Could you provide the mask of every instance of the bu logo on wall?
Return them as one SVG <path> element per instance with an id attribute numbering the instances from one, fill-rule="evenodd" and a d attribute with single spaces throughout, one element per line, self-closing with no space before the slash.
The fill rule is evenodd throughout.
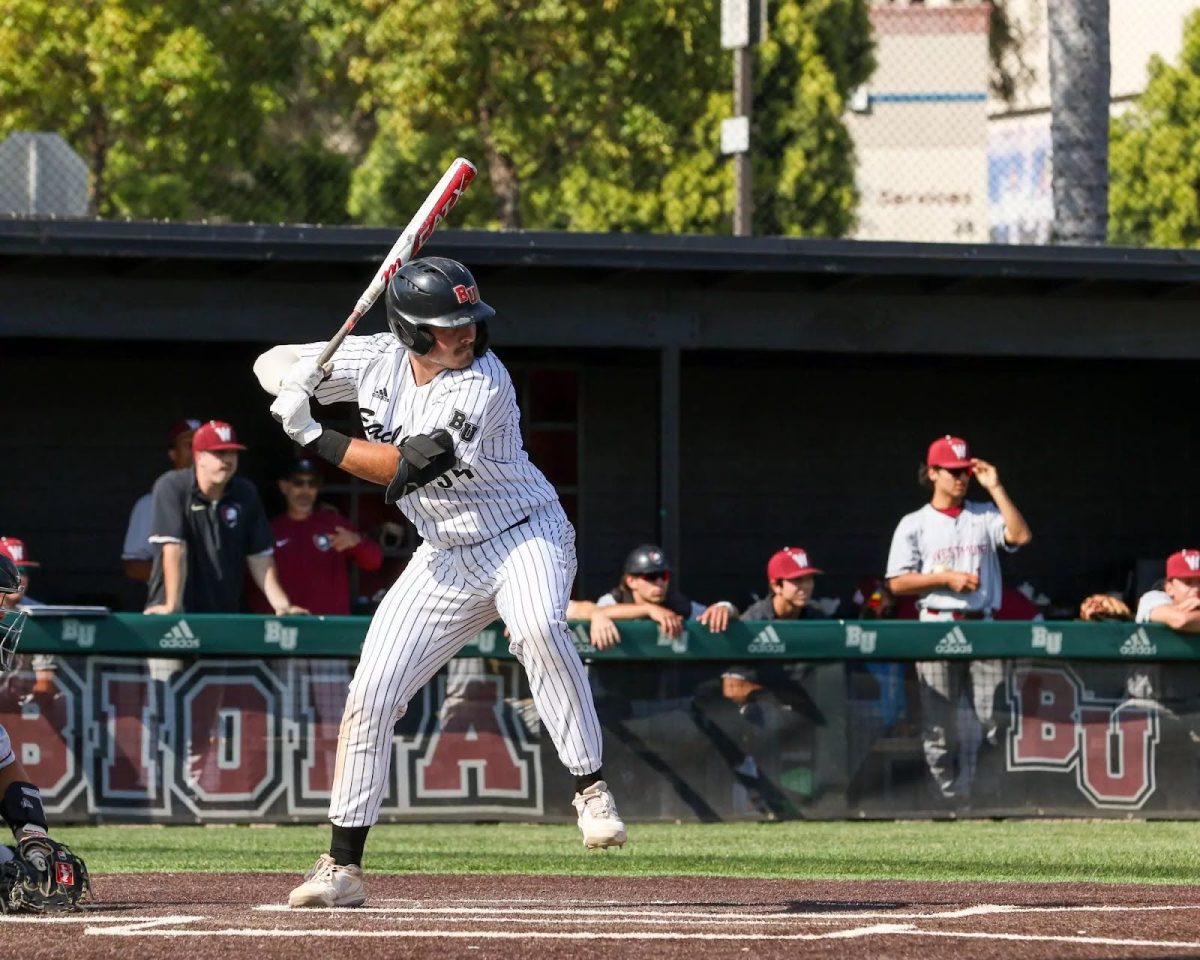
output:
<path id="1" fill-rule="evenodd" d="M 1007 766 L 1010 771 L 1033 770 L 1073 774 L 1080 792 L 1096 808 L 1138 810 L 1156 790 L 1155 758 L 1159 735 L 1159 708 L 1145 700 L 1087 698 L 1085 686 L 1069 666 L 1049 667 L 1016 667 L 1010 674 L 1009 696 L 1013 717 L 1007 740 Z"/>

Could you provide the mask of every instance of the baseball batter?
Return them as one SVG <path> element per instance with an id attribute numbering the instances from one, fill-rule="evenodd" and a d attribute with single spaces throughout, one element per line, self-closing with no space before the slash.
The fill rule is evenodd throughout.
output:
<path id="1" fill-rule="evenodd" d="M 376 821 L 387 783 L 394 724 L 410 700 L 479 630 L 500 615 L 510 631 L 510 648 L 527 673 L 536 707 L 564 765 L 576 776 L 575 806 L 586 847 L 623 846 L 627 834 L 601 772 L 601 734 L 587 678 L 566 626 L 565 612 L 576 570 L 574 533 L 554 490 L 523 449 L 515 391 L 505 367 L 487 347 L 487 320 L 494 315 L 465 266 L 447 258 L 422 258 L 403 266 L 386 286 L 389 333 L 348 338 L 325 370 L 315 364 L 323 344 L 278 347 L 260 357 L 255 370 L 266 384 L 284 356 L 296 358 L 283 377 L 271 412 L 295 441 L 355 476 L 386 486 L 386 494 L 416 526 L 424 541 L 373 616 L 349 693 L 341 727 L 330 809 L 332 846 L 290 898 L 292 907 L 342 907 L 365 902 L 361 865 L 367 831 Z M 322 403 L 356 402 L 366 439 L 351 439 L 317 423 L 310 414 L 310 396 Z"/>
<path id="2" fill-rule="evenodd" d="M 921 620 L 989 619 L 1000 606 L 1002 584 L 997 550 L 1013 551 L 1032 540 L 1030 528 L 1000 483 L 997 469 L 986 461 L 971 457 L 966 440 L 948 435 L 931 443 L 918 477 L 923 485 L 932 489 L 930 502 L 901 520 L 894 534 L 887 564 L 888 586 L 895 595 L 916 595 Z M 994 692 L 1003 678 L 999 661 L 920 661 L 915 666 L 921 685 L 924 748 L 928 767 L 943 798 L 964 801 L 970 794 L 980 736 L 994 732 Z M 967 488 L 972 474 L 992 498 L 993 503 L 966 501 Z M 975 703 L 960 714 L 964 694 Z"/>

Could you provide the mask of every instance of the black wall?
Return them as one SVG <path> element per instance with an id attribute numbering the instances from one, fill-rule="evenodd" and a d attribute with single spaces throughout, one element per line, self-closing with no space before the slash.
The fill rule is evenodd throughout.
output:
<path id="1" fill-rule="evenodd" d="M 1034 544 L 1006 561 L 1006 575 L 1066 601 L 1122 582 L 1139 558 L 1158 560 L 1184 545 L 1200 546 L 1200 524 L 1193 492 L 1200 459 L 1192 428 L 1194 380 L 1189 364 L 1164 361 L 978 359 L 688 352 L 683 360 L 681 588 L 696 600 L 743 599 L 764 588 L 762 568 L 769 553 L 785 544 L 804 546 L 828 573 L 818 593 L 848 595 L 860 574 L 881 573 L 898 517 L 924 502 L 914 474 L 929 440 L 946 432 L 964 435 L 977 454 L 997 463 L 1003 482 L 1034 528 Z M 165 466 L 164 435 L 167 425 L 184 416 L 229 418 L 249 445 L 241 470 L 266 490 L 292 448 L 267 413 L 267 399 L 249 372 L 258 344 L 56 341 L 4 340 L 0 389 L 7 469 L 0 490 L 0 533 L 22 536 L 44 568 L 34 574 L 31 594 L 47 601 L 140 603 L 139 588 L 121 577 L 119 555 L 130 506 Z M 632 544 L 657 537 L 658 361 L 654 351 L 602 352 L 560 350 L 553 359 L 580 364 L 583 465 L 580 516 L 581 595 L 594 597 L 614 584 L 621 560 Z M 546 354 L 499 347 L 509 363 L 544 361 Z"/>

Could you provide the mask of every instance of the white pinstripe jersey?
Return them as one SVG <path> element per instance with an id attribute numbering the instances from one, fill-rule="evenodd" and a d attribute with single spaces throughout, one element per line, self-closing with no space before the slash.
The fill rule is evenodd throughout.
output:
<path id="1" fill-rule="evenodd" d="M 319 403 L 356 402 L 367 440 L 397 444 L 412 435 L 426 434 L 440 427 L 451 433 L 458 462 L 455 468 L 397 502 L 424 539 L 442 548 L 485 541 L 528 517 L 538 506 L 558 501 L 555 489 L 529 460 L 521 438 L 518 406 L 510 375 L 490 350 L 464 370 L 443 370 L 428 385 L 416 386 L 407 349 L 389 332 L 374 335 L 348 337 L 333 357 L 333 374 L 319 385 L 314 394 Z M 303 358 L 316 358 L 325 343 L 314 343 L 296 347 Z"/>
<path id="2" fill-rule="evenodd" d="M 0 769 L 1 769 L 15 762 L 15 756 L 8 733 L 4 727 L 0 724 Z"/>

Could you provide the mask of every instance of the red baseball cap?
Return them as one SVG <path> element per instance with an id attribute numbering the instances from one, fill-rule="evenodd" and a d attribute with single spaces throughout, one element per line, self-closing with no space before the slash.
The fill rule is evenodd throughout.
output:
<path id="1" fill-rule="evenodd" d="M 18 568 L 38 568 L 41 564 L 28 558 L 28 554 L 24 542 L 20 539 L 13 537 L 0 537 L 0 551 L 9 557 Z"/>
<path id="2" fill-rule="evenodd" d="M 1183 549 L 1168 557 L 1166 563 L 1166 577 L 1183 579 L 1200 577 L 1200 550 L 1190 549 Z"/>
<path id="3" fill-rule="evenodd" d="M 929 447 L 926 462 L 928 466 L 951 468 L 971 467 L 972 463 L 967 442 L 960 438 L 947 435 L 934 441 Z"/>
<path id="4" fill-rule="evenodd" d="M 767 576 L 769 583 L 778 580 L 788 580 L 812 574 L 818 574 L 824 572 L 811 565 L 805 550 L 801 548 L 785 547 L 771 556 L 767 565 Z"/>
<path id="5" fill-rule="evenodd" d="M 232 425 L 226 422 L 217 420 L 210 420 L 201 425 L 193 435 L 192 446 L 194 453 L 209 451 L 236 450 L 244 450 L 248 448 L 238 442 L 236 433 Z"/>
<path id="6" fill-rule="evenodd" d="M 173 447 L 177 439 L 184 434 L 189 433 L 193 433 L 200 428 L 203 422 L 197 419 L 189 418 L 175 422 L 168 430 L 167 435 L 167 447 Z"/>

